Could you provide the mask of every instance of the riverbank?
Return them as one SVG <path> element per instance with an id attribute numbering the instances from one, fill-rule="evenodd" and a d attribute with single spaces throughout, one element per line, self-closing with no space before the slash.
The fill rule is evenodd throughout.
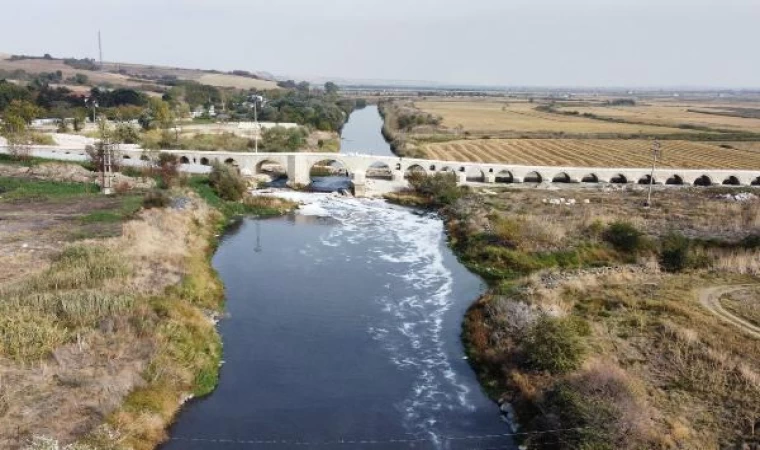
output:
<path id="1" fill-rule="evenodd" d="M 0 372 L 3 378 L 0 417 L 0 446 L 7 449 L 44 448 L 48 445 L 78 443 L 75 448 L 117 448 L 152 449 L 165 438 L 165 430 L 182 404 L 188 397 L 205 395 L 215 389 L 221 357 L 221 342 L 214 323 L 223 306 L 224 290 L 209 262 L 216 238 L 229 219 L 188 188 L 176 188 L 162 195 L 169 200 L 158 205 L 144 200 L 145 191 L 135 190 L 114 196 L 102 196 L 94 184 L 46 180 L 39 167 L 34 179 L 26 173 L 2 179 L 0 256 L 6 267 L 0 282 L 3 300 L 3 319 L 0 323 Z M 271 214 L 286 206 L 251 202 L 243 209 Z M 214 198 L 207 192 L 199 191 L 208 199 Z"/>
<path id="2" fill-rule="evenodd" d="M 735 192 L 686 190 L 659 192 L 655 208 L 642 209 L 642 192 L 604 189 L 563 192 L 564 199 L 549 199 L 551 192 L 503 190 L 488 195 L 475 191 L 443 208 L 451 245 L 464 265 L 487 280 L 490 290 L 469 309 L 462 333 L 471 361 L 485 390 L 508 411 L 514 411 L 527 448 L 579 449 L 584 448 L 666 448 L 715 449 L 758 444 L 755 428 L 760 416 L 760 342 L 700 305 L 699 294 L 712 286 L 760 284 L 760 254 L 754 241 L 760 230 L 757 197 L 736 201 Z M 755 311 L 760 302 L 756 297 L 744 296 L 741 311 Z"/>

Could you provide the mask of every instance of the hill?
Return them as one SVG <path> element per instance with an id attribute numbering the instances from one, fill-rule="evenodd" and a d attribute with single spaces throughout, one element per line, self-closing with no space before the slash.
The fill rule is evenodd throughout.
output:
<path id="1" fill-rule="evenodd" d="M 80 73 L 87 76 L 91 84 L 127 87 L 138 87 L 148 90 L 163 90 L 164 86 L 158 83 L 159 81 L 180 80 L 196 81 L 200 83 L 218 87 L 231 87 L 243 89 L 255 89 L 264 90 L 279 89 L 276 82 L 256 74 L 244 71 L 235 71 L 231 73 L 225 73 L 217 71 L 110 62 L 104 62 L 102 70 L 98 70 L 94 61 L 85 59 L 64 59 L 49 57 L 20 57 L 0 53 L 0 71 L 12 72 L 21 70 L 33 75 L 45 72 L 50 73 L 61 72 L 66 79 Z"/>

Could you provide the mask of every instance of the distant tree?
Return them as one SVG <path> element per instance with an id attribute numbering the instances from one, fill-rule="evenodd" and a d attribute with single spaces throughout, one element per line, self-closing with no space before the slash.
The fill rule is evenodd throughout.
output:
<path id="1" fill-rule="evenodd" d="M 32 99 L 31 91 L 28 89 L 9 82 L 4 80 L 0 80 L 0 112 L 4 111 L 14 100 L 29 101 Z"/>
<path id="2" fill-rule="evenodd" d="M 310 90 L 310 85 L 308 82 L 304 81 L 299 83 L 298 82 L 296 89 L 300 92 L 304 93 L 308 93 Z"/>
<path id="3" fill-rule="evenodd" d="M 31 102 L 23 100 L 13 100 L 5 111 L 6 120 L 9 117 L 16 117 L 22 119 L 26 125 L 30 125 L 33 119 L 37 118 L 42 112 L 40 108 Z"/>
<path id="4" fill-rule="evenodd" d="M 333 82 L 329 82 L 325 83 L 324 87 L 325 91 L 327 94 L 332 95 L 337 94 L 339 90 L 339 86 Z"/>
<path id="5" fill-rule="evenodd" d="M 77 84 L 81 85 L 85 85 L 89 83 L 89 78 L 86 74 L 77 73 L 74 77 L 74 82 Z"/>
<path id="6" fill-rule="evenodd" d="M 288 80 L 286 81 L 281 81 L 277 83 L 278 86 L 284 89 L 295 89 L 298 87 L 297 83 L 293 80 Z"/>

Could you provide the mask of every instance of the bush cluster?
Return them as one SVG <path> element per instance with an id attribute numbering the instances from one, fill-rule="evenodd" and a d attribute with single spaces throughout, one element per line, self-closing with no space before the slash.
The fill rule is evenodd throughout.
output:
<path id="1" fill-rule="evenodd" d="M 247 186 L 246 182 L 235 168 L 229 165 L 219 163 L 215 163 L 209 176 L 209 182 L 211 186 L 220 198 L 230 201 L 239 201 L 243 196 L 246 190 Z"/>
<path id="2" fill-rule="evenodd" d="M 409 176 L 408 180 L 410 185 L 415 192 L 427 198 L 432 205 L 443 206 L 452 204 L 462 197 L 463 193 L 462 189 L 458 186 L 455 174 L 440 172 L 430 176 L 421 172 L 412 172 Z"/>
<path id="3" fill-rule="evenodd" d="M 524 346 L 524 350 L 531 365 L 534 369 L 556 373 L 566 373 L 578 369 L 582 363 L 585 351 L 581 341 L 578 324 L 569 319 L 551 317 L 545 315 L 538 319 L 528 332 Z"/>
<path id="4" fill-rule="evenodd" d="M 603 235 L 604 239 L 612 245 L 617 251 L 628 253 L 633 253 L 637 251 L 641 248 L 643 240 L 642 233 L 631 224 L 626 222 L 615 222 L 610 225 Z"/>

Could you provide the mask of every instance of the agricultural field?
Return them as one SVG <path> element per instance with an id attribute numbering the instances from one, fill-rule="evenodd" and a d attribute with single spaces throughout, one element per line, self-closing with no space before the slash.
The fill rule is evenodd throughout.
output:
<path id="1" fill-rule="evenodd" d="M 413 102 L 416 108 L 426 113 L 441 117 L 443 126 L 450 129 L 457 129 L 475 134 L 480 133 L 501 133 L 505 132 L 518 133 L 612 134 L 668 134 L 689 132 L 690 130 L 658 126 L 607 122 L 579 116 L 570 116 L 535 110 L 540 104 L 521 101 L 515 102 L 504 99 L 504 101 L 426 101 Z"/>
<path id="2" fill-rule="evenodd" d="M 565 112 L 576 111 L 580 114 L 592 114 L 598 117 L 605 118 L 619 119 L 629 122 L 656 124 L 669 127 L 689 126 L 706 127 L 713 129 L 728 130 L 739 132 L 760 132 L 760 118 L 740 117 L 741 111 L 752 111 L 749 105 L 740 109 L 725 105 L 719 105 L 695 103 L 670 104 L 658 103 L 630 106 L 600 106 L 584 107 L 564 106 L 558 110 Z"/>
<path id="3" fill-rule="evenodd" d="M 228 74 L 203 74 L 196 81 L 206 85 L 209 85 L 219 87 L 230 87 L 238 89 L 248 89 L 267 90 L 280 89 L 274 81 L 262 80 L 234 75 Z"/>
<path id="4" fill-rule="evenodd" d="M 546 139 L 501 139 L 481 140 L 464 140 L 427 144 L 420 146 L 426 158 L 442 160 L 501 163 L 528 165 L 606 167 L 648 167 L 651 163 L 651 142 L 646 140 L 610 140 Z M 662 141 L 663 157 L 658 166 L 663 167 L 694 169 L 722 168 L 729 169 L 760 169 L 760 152 L 736 148 L 724 148 L 717 144 L 689 141 Z"/>

